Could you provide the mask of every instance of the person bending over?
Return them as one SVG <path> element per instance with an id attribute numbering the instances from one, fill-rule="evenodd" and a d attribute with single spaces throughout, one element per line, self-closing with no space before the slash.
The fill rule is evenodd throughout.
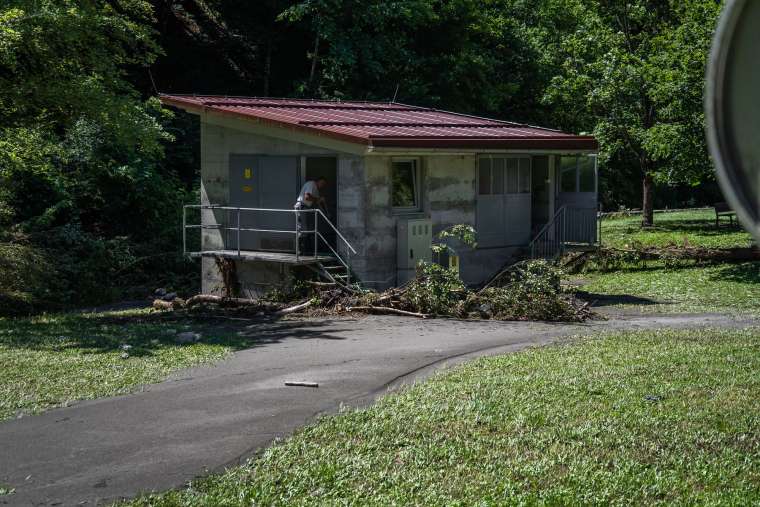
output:
<path id="1" fill-rule="evenodd" d="M 315 214 L 312 210 L 325 207 L 325 200 L 321 193 L 326 187 L 328 183 L 325 177 L 321 176 L 313 180 L 309 180 L 305 182 L 298 196 L 294 209 L 307 211 L 303 213 L 298 213 L 297 228 L 300 251 L 307 255 L 314 252 L 314 248 L 315 234 L 313 233 L 315 224 Z"/>

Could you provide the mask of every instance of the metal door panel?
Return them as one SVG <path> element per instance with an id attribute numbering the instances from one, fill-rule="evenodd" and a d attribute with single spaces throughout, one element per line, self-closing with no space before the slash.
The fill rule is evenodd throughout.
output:
<path id="1" fill-rule="evenodd" d="M 479 161 L 479 179 L 477 201 L 477 220 L 478 244 L 482 247 L 498 247 L 524 245 L 529 243 L 531 238 L 531 222 L 530 159 L 525 157 L 494 157 L 489 164 L 488 159 Z M 528 176 L 520 178 L 521 167 L 528 171 Z M 482 181 L 484 178 L 490 178 L 491 186 Z"/>
<path id="2" fill-rule="evenodd" d="M 478 245 L 482 247 L 488 247 L 503 246 L 504 240 L 504 204 L 503 195 L 477 195 L 477 224 L 476 228 L 478 237 Z"/>
<path id="3" fill-rule="evenodd" d="M 299 192 L 298 183 L 299 178 L 298 167 L 298 157 L 260 157 L 260 208 L 273 209 L 292 210 Z M 265 229 L 285 231 L 295 231 L 295 214 L 288 212 L 260 212 L 259 217 L 260 228 Z M 283 251 L 290 251 L 295 249 L 295 235 L 287 233 L 268 232 L 260 233 L 259 246 L 262 250 Z"/>
<path id="4" fill-rule="evenodd" d="M 259 157 L 252 155 L 246 155 L 230 154 L 229 205 L 234 207 L 257 208 L 259 203 Z M 259 250 L 259 238 L 257 233 L 246 231 L 240 231 L 240 250 Z M 240 212 L 240 228 L 257 228 L 256 217 L 253 213 Z M 237 231 L 227 230 L 227 248 L 235 250 L 238 248 Z M 226 222 L 229 227 L 237 227 L 237 213 L 229 210 Z"/>
<path id="5" fill-rule="evenodd" d="M 235 207 L 292 210 L 297 197 L 299 176 L 297 157 L 264 156 L 231 154 L 229 185 L 230 196 L 229 205 Z M 291 231 L 295 231 L 295 215 L 287 211 L 271 212 L 254 211 L 241 211 L 240 216 L 240 228 Z M 240 231 L 240 249 L 245 250 L 264 250 L 287 251 L 294 250 L 294 234 L 267 232 Z M 227 244 L 229 249 L 237 249 L 237 230 L 227 230 Z M 228 221 L 230 227 L 237 227 L 237 212 L 230 211 Z"/>
<path id="6" fill-rule="evenodd" d="M 504 197 L 504 236 L 507 245 L 524 245 L 529 243 L 531 239 L 531 193 L 519 193 L 517 194 L 506 194 Z"/>

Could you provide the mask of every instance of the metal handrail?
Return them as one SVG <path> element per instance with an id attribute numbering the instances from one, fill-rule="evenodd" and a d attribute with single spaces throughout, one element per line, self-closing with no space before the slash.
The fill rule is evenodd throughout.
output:
<path id="1" fill-rule="evenodd" d="M 537 246 L 545 246 L 545 245 L 549 231 L 554 232 L 557 225 L 560 225 L 562 229 L 561 237 L 558 242 L 560 249 L 564 240 L 565 217 L 567 205 L 562 205 L 555 213 L 551 220 L 544 225 L 529 244 L 529 248 L 531 253 L 531 258 L 537 258 L 536 253 Z"/>
<path id="2" fill-rule="evenodd" d="M 564 213 L 565 208 L 566 209 L 567 205 L 563 205 L 556 211 L 551 221 L 544 225 L 540 231 L 536 235 L 529 245 L 529 247 L 532 247 L 534 243 L 538 240 L 538 238 L 546 232 L 554 223 L 557 219 L 560 213 Z"/>
<path id="3" fill-rule="evenodd" d="M 541 228 L 529 245 L 530 255 L 533 259 L 541 257 L 546 258 L 555 258 L 563 253 L 570 244 L 575 245 L 579 244 L 598 245 L 600 240 L 600 232 L 597 236 L 597 228 L 599 224 L 598 214 L 594 208 L 578 207 L 563 204 L 555 213 L 551 220 Z"/>
<path id="4" fill-rule="evenodd" d="M 346 283 L 350 285 L 350 278 L 351 272 L 350 267 L 336 251 L 332 247 L 321 234 L 322 233 L 317 232 L 317 237 L 323 240 L 323 241 L 334 255 L 335 257 L 346 270 L 347 276 L 348 277 Z M 329 276 L 332 277 L 332 275 Z"/>
<path id="5" fill-rule="evenodd" d="M 188 204 L 183 206 L 183 215 L 182 219 L 183 229 L 183 254 L 188 256 L 187 247 L 187 229 L 197 229 L 232 230 L 237 232 L 237 248 L 238 256 L 241 256 L 240 237 L 240 232 L 264 232 L 296 235 L 296 243 L 295 252 L 297 261 L 301 255 L 299 249 L 300 235 L 314 235 L 314 257 L 317 257 L 318 249 L 318 240 L 322 239 L 336 258 L 346 269 L 350 271 L 349 265 L 336 251 L 318 231 L 319 215 L 324 220 L 346 246 L 348 253 L 358 253 L 321 209 L 284 209 L 262 208 L 251 208 L 217 205 Z M 240 218 L 241 212 L 279 212 L 294 213 L 298 219 L 301 213 L 314 213 L 315 221 L 313 230 L 302 230 L 297 220 L 296 230 L 263 229 L 240 227 Z M 237 215 L 236 226 L 232 227 L 219 224 L 187 224 L 187 209 L 234 211 Z"/>
<path id="6" fill-rule="evenodd" d="M 337 228 L 322 211 L 321 209 L 315 209 L 314 211 L 318 212 L 332 229 L 336 234 L 346 245 L 350 249 L 353 254 L 357 254 L 356 250 L 352 246 L 344 236 L 340 232 Z"/>

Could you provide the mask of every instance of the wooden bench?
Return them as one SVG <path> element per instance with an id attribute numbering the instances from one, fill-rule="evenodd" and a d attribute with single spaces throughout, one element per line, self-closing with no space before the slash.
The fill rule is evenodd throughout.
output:
<path id="1" fill-rule="evenodd" d="M 729 217 L 730 226 L 733 227 L 733 220 L 736 215 L 735 211 L 732 210 L 726 202 L 716 202 L 714 206 L 716 218 L 715 219 L 716 228 L 720 228 L 720 217 Z"/>

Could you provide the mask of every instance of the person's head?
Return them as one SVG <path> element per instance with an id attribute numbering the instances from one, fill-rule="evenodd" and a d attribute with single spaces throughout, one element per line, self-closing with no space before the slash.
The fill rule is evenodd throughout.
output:
<path id="1" fill-rule="evenodd" d="M 317 187 L 321 190 L 322 190 L 326 187 L 328 183 L 326 178 L 323 176 L 321 176 L 316 179 Z"/>

